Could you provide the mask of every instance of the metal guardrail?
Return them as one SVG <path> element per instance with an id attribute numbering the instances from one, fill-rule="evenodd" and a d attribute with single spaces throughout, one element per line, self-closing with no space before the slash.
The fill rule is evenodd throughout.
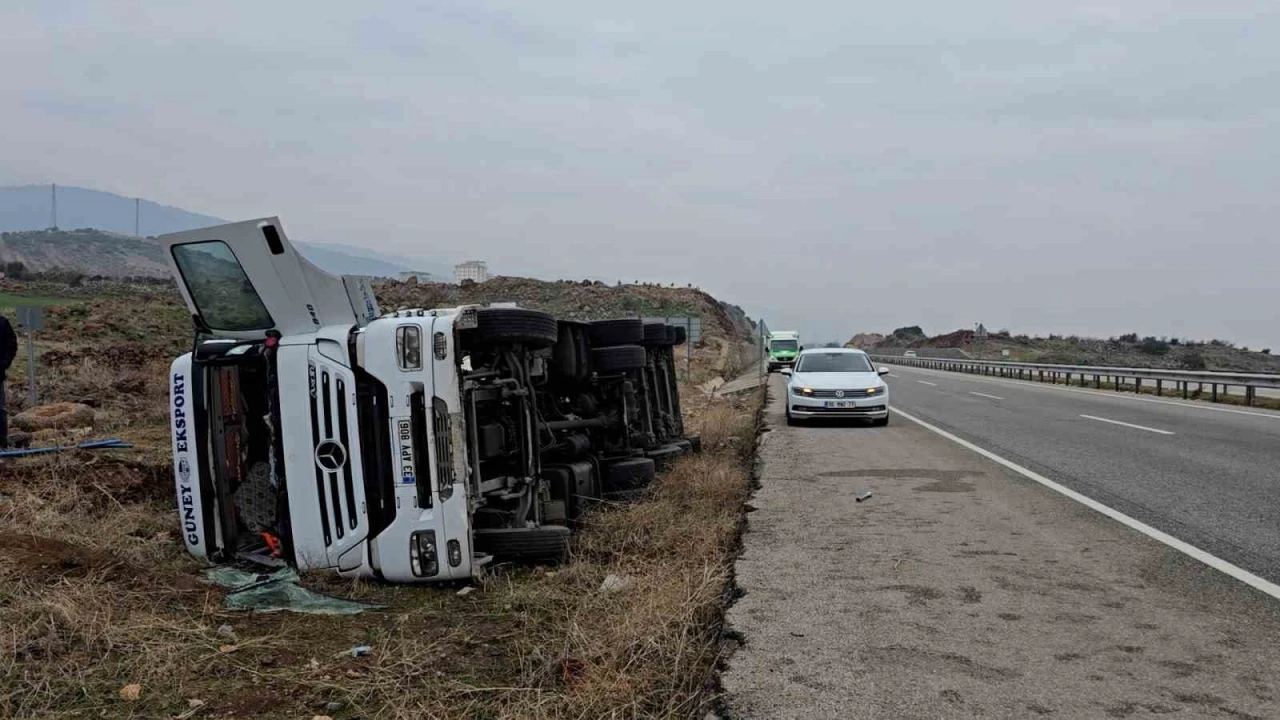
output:
<path id="1" fill-rule="evenodd" d="M 1095 388 L 1101 388 L 1104 382 L 1115 387 L 1116 391 L 1125 391 L 1131 380 L 1133 392 L 1142 393 L 1144 380 L 1154 382 L 1156 395 L 1164 395 L 1164 383 L 1172 383 L 1184 399 L 1190 398 L 1190 385 L 1198 385 L 1197 391 L 1203 393 L 1207 385 L 1210 389 L 1210 399 L 1218 402 L 1220 387 L 1224 396 L 1228 395 L 1228 387 L 1244 387 L 1244 404 L 1253 406 L 1257 388 L 1280 388 L 1280 375 L 1226 372 L 1217 372 L 1095 366 L 1027 363 L 949 358 L 936 358 L 871 355 L 873 361 L 933 369 L 1057 383 L 1072 385 L 1073 377 L 1078 378 L 1077 386 L 1088 387 L 1090 377 Z"/>

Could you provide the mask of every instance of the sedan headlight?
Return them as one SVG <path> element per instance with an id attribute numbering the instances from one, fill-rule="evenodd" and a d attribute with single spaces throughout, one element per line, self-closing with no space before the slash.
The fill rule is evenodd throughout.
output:
<path id="1" fill-rule="evenodd" d="M 872 387 L 865 390 L 867 395 L 874 395 L 880 393 L 883 389 L 879 387 Z"/>
<path id="2" fill-rule="evenodd" d="M 792 386 L 792 394 L 803 395 L 812 395 L 813 391 L 810 387 L 797 386 Z"/>

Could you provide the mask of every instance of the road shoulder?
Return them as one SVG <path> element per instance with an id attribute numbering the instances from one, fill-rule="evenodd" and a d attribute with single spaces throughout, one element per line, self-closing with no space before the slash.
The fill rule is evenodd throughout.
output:
<path id="1" fill-rule="evenodd" d="M 1274 717 L 1280 664 L 1280 607 L 1274 600 L 915 425 L 899 421 L 884 429 L 855 426 L 784 427 L 775 378 L 759 466 L 760 480 L 736 572 L 742 597 L 729 612 L 728 623 L 744 640 L 723 677 L 726 709 L 731 717 L 1133 717 L 1169 713 L 1200 717 Z M 871 499 L 855 501 L 867 489 Z"/>

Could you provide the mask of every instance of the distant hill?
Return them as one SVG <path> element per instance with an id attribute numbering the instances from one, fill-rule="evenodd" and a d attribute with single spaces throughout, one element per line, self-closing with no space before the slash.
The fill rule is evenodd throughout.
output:
<path id="1" fill-rule="evenodd" d="M 112 233 L 133 236 L 135 228 L 135 200 L 106 192 L 77 187 L 59 186 L 57 190 L 57 226 L 64 229 L 92 228 Z M 0 231 L 24 231 L 48 229 L 51 225 L 51 189 L 49 185 L 0 187 Z M 138 205 L 141 235 L 152 236 L 224 223 L 222 219 L 142 200 Z"/>
<path id="2" fill-rule="evenodd" d="M 143 237 L 135 238 L 135 200 L 108 192 L 70 186 L 57 187 L 58 231 L 50 231 L 52 201 L 50 185 L 0 187 L 0 232 L 7 233 L 0 241 L 0 262 L 22 262 L 32 271 L 71 270 L 93 275 L 120 276 L 168 276 L 169 271 L 161 249 L 148 237 L 226 223 L 224 219 L 142 200 L 138 204 L 138 227 Z M 436 280 L 452 280 L 452 264 L 390 255 L 346 244 L 298 242 L 294 242 L 302 254 L 328 272 L 393 278 L 406 271 L 427 272 Z"/>
<path id="3" fill-rule="evenodd" d="M 1142 337 L 1133 333 L 1107 339 L 1052 335 L 1047 338 L 1012 334 L 1007 331 L 989 333 L 985 341 L 977 342 L 974 330 L 964 329 L 929 337 L 917 325 L 897 329 L 886 337 L 871 332 L 855 335 L 849 342 L 870 352 L 898 356 L 910 348 L 922 357 L 979 357 L 990 360 L 1078 365 L 1164 368 L 1173 369 L 1280 373 L 1280 356 L 1272 355 L 1270 348 L 1256 349 L 1240 348 L 1229 342 L 1218 340 L 1203 342 L 1174 338 Z M 866 341 L 876 336 L 883 339 L 873 344 Z"/>

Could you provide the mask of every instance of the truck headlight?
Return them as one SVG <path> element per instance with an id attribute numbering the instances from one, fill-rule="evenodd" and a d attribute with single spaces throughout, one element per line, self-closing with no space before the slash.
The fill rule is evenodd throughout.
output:
<path id="1" fill-rule="evenodd" d="M 459 540 L 454 539 L 447 541 L 447 552 L 449 565 L 452 567 L 458 567 L 461 563 L 462 559 Z"/>
<path id="2" fill-rule="evenodd" d="M 422 364 L 421 329 L 416 325 L 401 325 L 396 332 L 396 341 L 399 364 L 400 370 L 421 370 Z"/>
<path id="3" fill-rule="evenodd" d="M 410 540 L 411 568 L 415 576 L 430 577 L 439 573 L 439 566 L 435 532 L 431 530 L 411 534 Z"/>

